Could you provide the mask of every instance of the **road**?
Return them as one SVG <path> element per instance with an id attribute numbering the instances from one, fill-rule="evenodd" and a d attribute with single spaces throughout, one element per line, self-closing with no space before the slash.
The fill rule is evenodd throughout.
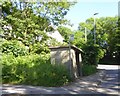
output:
<path id="1" fill-rule="evenodd" d="M 106 75 L 105 80 L 101 82 L 101 84 L 97 87 L 96 92 L 100 93 L 109 94 L 115 94 L 119 96 L 120 96 L 120 95 L 117 94 L 120 94 L 120 93 L 117 92 L 120 92 L 120 66 L 118 65 L 98 65 L 98 69 L 105 69 L 106 73 Z"/>
<path id="2" fill-rule="evenodd" d="M 48 94 L 52 96 L 52 94 L 65 94 L 61 96 L 64 96 L 66 94 L 85 94 L 89 95 L 90 94 L 95 94 L 93 95 L 97 96 L 97 93 L 100 96 L 107 96 L 104 94 L 111 94 L 119 96 L 118 93 L 120 90 L 120 86 L 119 88 L 120 82 L 119 83 L 120 77 L 120 66 L 116 65 L 98 65 L 98 69 L 105 69 L 105 72 L 106 74 L 103 80 L 101 78 L 101 82 L 97 85 L 95 84 L 94 80 L 100 76 L 95 75 L 87 77 L 88 78 L 79 79 L 75 82 L 74 82 L 68 86 L 58 87 L 48 87 L 34 86 L 18 85 L 3 85 L 2 88 L 2 93 L 5 94 L 29 94 L 28 96 L 31 94 L 44 94 Z M 15 96 L 25 96 L 23 95 L 12 95 Z M 41 95 L 37 95 L 39 96 Z"/>

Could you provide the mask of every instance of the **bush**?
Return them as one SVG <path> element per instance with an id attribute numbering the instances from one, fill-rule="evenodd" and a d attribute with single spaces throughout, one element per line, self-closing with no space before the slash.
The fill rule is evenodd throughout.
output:
<path id="1" fill-rule="evenodd" d="M 3 64 L 2 77 L 3 83 L 21 84 L 35 85 L 40 86 L 61 86 L 66 84 L 67 83 L 71 80 L 67 70 L 64 66 L 60 65 L 54 65 L 50 64 L 50 55 L 48 54 L 39 54 L 41 55 L 35 54 L 23 56 L 14 57 L 11 53 L 11 56 L 10 54 L 8 55 L 4 54 L 2 58 L 2 66 Z"/>
<path id="2" fill-rule="evenodd" d="M 90 65 L 88 64 L 93 65 L 97 65 L 97 64 L 99 61 L 104 55 L 105 51 L 98 46 L 96 45 L 88 45 L 90 46 L 87 45 L 83 47 L 84 54 L 83 55 L 83 64 L 87 65 L 85 64 Z"/>
<path id="3" fill-rule="evenodd" d="M 18 56 L 23 56 L 28 54 L 28 51 L 22 43 L 19 42 L 21 41 L 11 40 L 9 41 L 5 40 L 4 41 L 1 46 L 2 53 L 8 54 L 12 53 L 13 55 L 17 57 Z"/>
<path id="4" fill-rule="evenodd" d="M 83 73 L 83 76 L 86 76 L 96 73 L 97 69 L 95 65 L 83 65 L 82 69 Z"/>
<path id="5" fill-rule="evenodd" d="M 50 53 L 50 51 L 48 47 L 49 46 L 44 45 L 46 44 L 42 44 L 38 42 L 36 43 L 31 46 L 30 47 L 30 52 L 33 53 L 39 54 L 43 52 L 46 53 Z"/>

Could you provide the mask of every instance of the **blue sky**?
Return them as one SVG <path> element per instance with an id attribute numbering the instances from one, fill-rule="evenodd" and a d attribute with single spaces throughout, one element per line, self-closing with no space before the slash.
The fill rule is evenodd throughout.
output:
<path id="1" fill-rule="evenodd" d="M 104 1 L 106 0 L 96 0 L 98 1 L 92 0 L 86 0 L 82 1 L 84 0 L 79 0 L 78 3 L 71 7 L 69 12 L 68 13 L 65 17 L 66 18 L 71 21 L 72 25 L 73 23 L 74 25 L 72 28 L 72 30 L 76 30 L 78 26 L 79 23 L 82 22 L 83 22 L 87 19 L 94 16 L 92 15 L 97 12 L 98 13 L 100 14 L 96 15 L 96 18 L 102 17 L 106 17 L 110 16 L 109 17 L 113 16 L 117 16 L 118 14 L 118 1 L 120 0 L 112 0 L 106 1 L 108 0 Z"/>

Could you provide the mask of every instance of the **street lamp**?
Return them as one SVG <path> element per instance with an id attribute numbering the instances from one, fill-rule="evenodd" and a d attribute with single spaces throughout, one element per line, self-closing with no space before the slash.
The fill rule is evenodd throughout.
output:
<path id="1" fill-rule="evenodd" d="M 99 14 L 98 13 L 94 13 L 94 44 L 96 44 L 96 22 L 95 15 Z"/>
<path id="2" fill-rule="evenodd" d="M 72 67 L 71 54 L 71 43 L 70 42 L 74 40 L 74 35 L 72 33 L 69 38 L 69 53 L 70 65 L 70 75 L 72 78 Z"/>

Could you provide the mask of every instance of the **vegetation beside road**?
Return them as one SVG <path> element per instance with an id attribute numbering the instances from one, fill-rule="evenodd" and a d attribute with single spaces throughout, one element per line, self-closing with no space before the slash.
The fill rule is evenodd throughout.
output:
<path id="1" fill-rule="evenodd" d="M 65 17 L 71 6 L 72 6 L 76 3 L 64 2 L 44 2 L 46 3 L 41 2 L 34 4 L 35 3 L 30 3 L 20 2 L 20 0 L 17 1 L 20 3 L 10 2 L 3 2 L 1 6 L 2 10 L 0 21 L 0 36 L 4 40 L 1 40 L 2 42 L 0 46 L 0 52 L 2 52 L 2 58 L 0 58 L 0 65 L 1 63 L 3 68 L 2 73 L 2 79 L 3 83 L 21 84 L 25 84 L 43 86 L 61 86 L 71 81 L 71 79 L 66 69 L 61 65 L 57 66 L 50 63 L 50 51 L 48 47 L 51 46 L 57 46 L 57 45 L 61 46 L 65 44 L 68 45 L 69 39 L 70 34 L 74 34 L 74 39 L 71 43 L 84 51 L 84 54 L 82 54 L 83 60 L 82 65 L 83 63 L 83 75 L 88 75 L 92 74 L 96 72 L 96 67 L 100 59 L 101 59 L 105 56 L 106 52 L 115 53 L 115 58 L 120 55 L 120 25 L 119 27 L 120 19 L 117 17 L 108 17 L 96 18 L 96 42 L 94 42 L 94 25 L 93 27 L 94 18 L 88 18 L 85 22 L 81 22 L 79 25 L 78 30 L 74 31 L 64 26 L 63 28 L 63 25 L 71 25 L 69 21 L 63 18 Z M 62 44 L 54 39 L 48 36 L 47 37 L 47 32 L 54 32 L 57 29 L 63 37 L 64 38 L 64 42 Z M 54 27 L 52 26 L 56 26 L 56 29 Z M 114 56 L 113 53 L 112 56 Z M 86 28 L 87 30 L 84 29 Z"/>
<path id="2" fill-rule="evenodd" d="M 22 84 L 29 85 L 46 86 L 61 86 L 66 84 L 71 81 L 70 76 L 66 68 L 62 65 L 54 65 L 50 63 L 50 55 L 48 54 L 30 54 L 30 55 L 14 57 L 12 54 L 8 54 L 10 55 L 3 55 L 1 64 L 3 65 L 2 74 L 2 81 L 4 85 L 4 83 L 15 84 Z"/>
<path id="3" fill-rule="evenodd" d="M 50 52 L 48 46 L 54 46 L 57 44 L 61 44 L 54 39 L 48 36 L 47 37 L 47 32 L 53 32 L 54 30 L 54 26 L 58 26 L 62 24 L 67 24 L 69 23 L 64 17 L 67 13 L 70 7 L 76 3 L 72 2 L 42 2 L 22 2 L 19 0 L 17 2 L 11 1 L 12 2 L 7 1 L 7 2 L 3 1 L 0 6 L 1 9 L 2 7 L 2 12 L 0 15 L 3 18 L 0 18 L 0 38 L 2 37 L 3 38 L 2 42 L 0 46 L 0 50 L 2 53 L 2 58 L 0 58 L 0 61 L 3 67 L 2 70 L 2 82 L 5 83 L 20 84 L 24 84 L 42 86 L 61 86 L 71 81 L 70 77 L 65 67 L 61 65 L 52 65 L 50 62 L 50 55 L 49 57 Z"/>
<path id="4" fill-rule="evenodd" d="M 93 74 L 97 72 L 97 69 L 95 65 L 84 65 L 82 66 L 83 76 L 87 76 Z"/>

